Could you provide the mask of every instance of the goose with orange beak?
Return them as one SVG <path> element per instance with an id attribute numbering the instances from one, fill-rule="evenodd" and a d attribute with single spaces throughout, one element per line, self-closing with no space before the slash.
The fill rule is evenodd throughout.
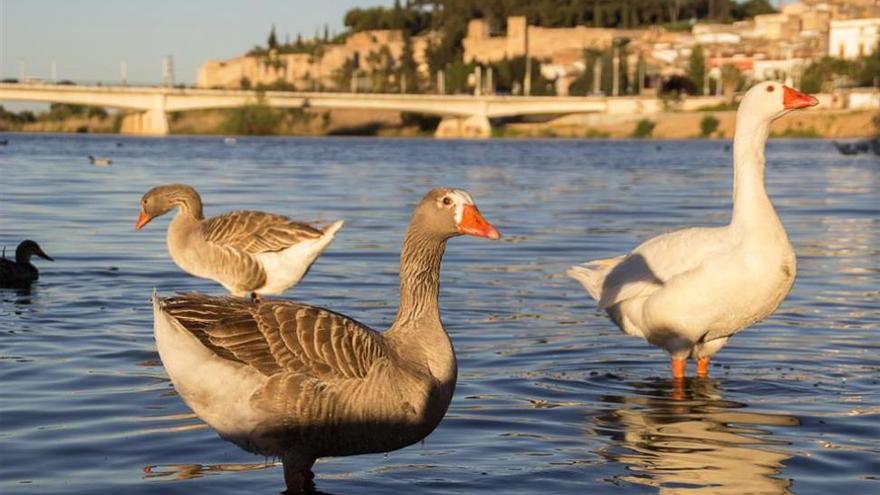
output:
<path id="1" fill-rule="evenodd" d="M 737 112 L 733 152 L 734 183 L 731 222 L 723 227 L 698 227 L 679 230 L 650 239 L 623 256 L 592 261 L 572 268 L 566 273 L 580 283 L 624 333 L 640 337 L 668 352 L 672 359 L 672 375 L 677 381 L 684 378 L 687 358 L 697 361 L 697 376 L 708 376 L 709 359 L 736 334 L 772 314 L 788 294 L 796 277 L 796 257 L 785 230 L 766 192 L 764 182 L 765 163 L 764 150 L 771 123 L 789 112 L 818 105 L 816 98 L 776 82 L 763 82 L 752 87 L 743 97 Z"/>
<path id="2" fill-rule="evenodd" d="M 440 316 L 439 291 L 441 261 L 450 239 L 465 235 L 498 240 L 500 233 L 483 218 L 469 194 L 459 189 L 439 188 L 428 192 L 416 206 L 404 237 L 400 255 L 398 312 L 390 328 L 382 333 L 337 312 L 289 300 L 268 300 L 257 306 L 240 300 L 191 294 L 160 298 L 154 294 L 154 331 L 160 358 L 178 393 L 195 414 L 226 439 L 255 454 L 281 457 L 287 494 L 314 490 L 313 464 L 317 458 L 387 452 L 419 442 L 432 432 L 444 417 L 454 393 L 458 375 L 455 352 Z"/>

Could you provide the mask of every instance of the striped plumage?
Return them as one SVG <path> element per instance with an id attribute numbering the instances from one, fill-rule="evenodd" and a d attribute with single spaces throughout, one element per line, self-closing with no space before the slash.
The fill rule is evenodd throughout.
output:
<path id="1" fill-rule="evenodd" d="M 39 279 L 39 274 L 38 269 L 30 262 L 31 256 L 38 256 L 53 262 L 55 260 L 46 254 L 35 241 L 29 240 L 24 240 L 17 247 L 14 260 L 7 259 L 5 256 L 5 249 L 0 260 L 0 287 L 15 288 L 27 288 L 32 283 Z"/>
<path id="2" fill-rule="evenodd" d="M 283 458 L 288 491 L 298 491 L 310 486 L 312 465 L 317 457 L 385 452 L 413 444 L 428 435 L 445 415 L 455 387 L 457 368 L 453 348 L 440 320 L 438 301 L 440 264 L 447 238 L 464 233 L 497 239 L 499 233 L 484 221 L 476 222 L 471 216 L 479 214 L 468 195 L 461 191 L 440 188 L 429 193 L 417 207 L 402 245 L 400 275 L 400 308 L 391 329 L 381 334 L 350 318 L 325 309 L 289 301 L 268 301 L 258 304 L 232 299 L 190 294 L 161 299 L 154 295 L 155 335 L 160 356 L 177 391 L 190 408 L 224 438 L 251 452 Z"/>
<path id="3" fill-rule="evenodd" d="M 142 209 L 136 227 L 141 228 L 153 218 L 166 213 L 176 207 L 179 211 L 169 226 L 167 238 L 169 253 L 177 265 L 192 275 L 217 281 L 236 297 L 250 294 L 279 294 L 299 282 L 319 255 L 327 248 L 343 222 L 338 220 L 323 231 L 280 215 L 254 211 L 236 211 L 205 219 L 203 213 L 201 199 L 194 189 L 185 185 L 175 184 L 153 188 L 144 195 L 141 203 Z"/>

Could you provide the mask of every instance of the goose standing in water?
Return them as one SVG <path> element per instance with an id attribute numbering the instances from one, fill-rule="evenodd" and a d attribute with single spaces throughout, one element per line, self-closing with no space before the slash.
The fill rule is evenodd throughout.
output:
<path id="1" fill-rule="evenodd" d="M 28 286 L 39 278 L 39 274 L 38 269 L 30 262 L 31 256 L 37 256 L 50 261 L 54 261 L 54 259 L 45 253 L 35 241 L 29 240 L 24 240 L 17 247 L 14 261 L 6 258 L 4 249 L 3 255 L 0 259 L 0 287 L 20 288 Z"/>
<path id="2" fill-rule="evenodd" d="M 233 211 L 208 219 L 204 219 L 200 195 L 191 187 L 180 183 L 155 187 L 143 195 L 141 202 L 141 211 L 135 226 L 138 231 L 154 218 L 177 208 L 179 212 L 170 223 L 167 234 L 167 246 L 173 261 L 186 272 L 198 277 L 215 280 L 237 297 L 251 296 L 258 301 L 261 294 L 278 295 L 299 282 L 317 258 L 330 244 L 343 222 L 337 221 L 322 231 L 279 215 L 255 211 Z"/>
<path id="3" fill-rule="evenodd" d="M 400 259 L 400 305 L 390 330 L 378 333 L 355 320 L 329 310 L 289 301 L 268 301 L 258 304 L 227 298 L 213 298 L 195 294 L 153 299 L 155 337 L 162 362 L 177 391 L 189 407 L 224 438 L 255 454 L 281 457 L 288 491 L 297 492 L 312 487 L 312 465 L 318 457 L 386 452 L 408 446 L 428 436 L 445 414 L 456 386 L 457 368 L 453 347 L 440 319 L 438 303 L 440 265 L 447 239 L 462 234 L 498 239 L 501 234 L 484 219 L 466 191 L 436 188 L 425 196 L 415 210 L 404 239 Z"/>
<path id="4" fill-rule="evenodd" d="M 734 334 L 770 315 L 790 291 L 796 275 L 796 258 L 784 228 L 766 193 L 764 183 L 764 149 L 771 122 L 792 110 L 817 105 L 815 98 L 775 82 L 764 82 L 753 87 L 744 96 L 738 109 L 733 154 L 734 169 L 733 210 L 730 223 L 724 227 L 684 229 L 659 236 L 644 242 L 627 255 L 594 261 L 570 269 L 567 274 L 580 283 L 626 334 L 644 337 L 649 343 L 663 348 L 671 355 L 673 378 L 684 378 L 687 357 L 697 360 L 697 375 L 707 376 L 710 357 L 721 349 Z"/>

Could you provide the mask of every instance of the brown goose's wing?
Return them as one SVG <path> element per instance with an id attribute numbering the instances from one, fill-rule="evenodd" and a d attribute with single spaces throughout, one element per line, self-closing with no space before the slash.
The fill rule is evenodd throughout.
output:
<path id="1" fill-rule="evenodd" d="M 162 299 L 162 309 L 173 317 L 218 356 L 245 364 L 268 376 L 281 372 L 293 373 L 314 377 L 322 380 L 366 377 L 373 364 L 388 357 L 388 351 L 380 335 L 359 322 L 325 309 L 287 301 L 265 302 L 257 306 L 237 299 L 209 297 L 197 294 L 185 294 Z"/>
<path id="2" fill-rule="evenodd" d="M 283 250 L 293 245 L 303 241 L 316 239 L 322 236 L 323 232 L 306 224 L 294 221 L 284 216 L 255 211 L 233 211 L 205 220 L 202 224 L 202 231 L 205 240 L 224 248 L 229 248 L 253 255 L 266 252 L 274 252 Z"/>

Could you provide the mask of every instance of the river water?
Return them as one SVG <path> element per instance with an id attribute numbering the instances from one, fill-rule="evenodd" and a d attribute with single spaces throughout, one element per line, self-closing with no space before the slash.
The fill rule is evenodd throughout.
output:
<path id="1" fill-rule="evenodd" d="M 281 468 L 270 459 L 253 456 L 220 439 L 191 413 L 172 389 L 154 347 L 149 299 L 154 287 L 163 295 L 192 290 L 223 294 L 221 286 L 187 276 L 172 264 L 164 247 L 166 216 L 135 233 L 140 194 L 158 183 L 187 182 L 202 192 L 208 216 L 230 209 L 263 209 L 305 220 L 345 219 L 347 224 L 305 280 L 285 296 L 339 311 L 382 330 L 396 314 L 397 252 L 412 207 L 427 190 L 439 185 L 467 188 L 484 214 L 505 236 L 501 243 L 462 237 L 450 241 L 442 270 L 441 308 L 459 358 L 459 382 L 452 405 L 440 426 L 422 443 L 392 453 L 320 460 L 315 467 L 317 488 L 326 493 L 684 493 L 880 493 L 880 163 L 873 157 L 843 157 L 825 140 L 772 140 L 768 146 L 767 186 L 799 256 L 797 284 L 776 314 L 734 338 L 713 361 L 710 380 L 688 380 L 682 398 L 674 397 L 665 353 L 617 330 L 575 282 L 562 275 L 570 264 L 620 254 L 649 237 L 683 226 L 721 224 L 729 218 L 731 177 L 730 154 L 722 141 L 437 141 L 433 140 L 242 138 L 233 146 L 218 138 L 139 139 L 118 137 L 6 135 L 10 144 L 0 149 L 0 242 L 10 253 L 21 238 L 36 239 L 56 261 L 36 260 L 42 276 L 29 293 L 0 289 L 0 494 L 277 493 L 283 489 Z M 88 164 L 87 155 L 112 156 L 113 165 L 101 168 Z"/>

